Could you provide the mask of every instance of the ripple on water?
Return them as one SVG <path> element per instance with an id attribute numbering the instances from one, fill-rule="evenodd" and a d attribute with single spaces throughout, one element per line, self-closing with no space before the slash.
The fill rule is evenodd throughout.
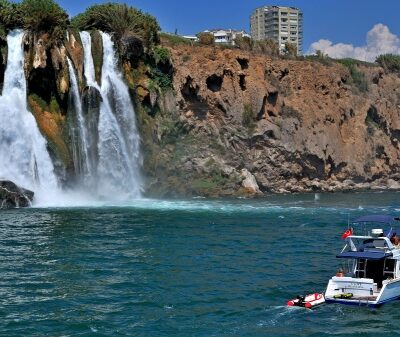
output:
<path id="1" fill-rule="evenodd" d="M 397 334 L 396 324 L 400 303 L 389 304 L 377 310 L 328 305 L 311 310 L 285 307 L 286 301 L 303 292 L 323 291 L 327 281 L 339 266 L 334 257 L 342 243 L 340 237 L 348 219 L 366 213 L 398 213 L 397 194 L 373 194 L 320 194 L 318 201 L 312 195 L 271 197 L 264 200 L 212 200 L 202 199 L 174 201 L 141 200 L 130 204 L 66 208 L 38 208 L 2 212 L 0 219 L 0 333 L 6 336 L 43 335 L 88 336 L 96 335 L 107 336 L 123 335 L 156 336 L 258 336 L 262 335 L 293 336 L 377 336 Z"/>

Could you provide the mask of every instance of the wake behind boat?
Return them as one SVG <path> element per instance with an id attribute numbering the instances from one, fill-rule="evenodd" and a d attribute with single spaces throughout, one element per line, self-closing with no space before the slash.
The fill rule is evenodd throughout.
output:
<path id="1" fill-rule="evenodd" d="M 346 240 L 345 246 L 337 258 L 346 259 L 348 263 L 348 267 L 345 274 L 339 273 L 330 279 L 325 294 L 326 303 L 339 303 L 353 305 L 364 305 L 372 307 L 377 307 L 383 304 L 400 298 L 400 237 L 400 225 L 399 218 L 383 215 L 371 215 L 361 217 L 353 221 L 352 226 L 346 231 L 342 237 Z"/>

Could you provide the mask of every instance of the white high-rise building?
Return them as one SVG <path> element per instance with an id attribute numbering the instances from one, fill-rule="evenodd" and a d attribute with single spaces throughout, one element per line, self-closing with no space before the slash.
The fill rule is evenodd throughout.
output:
<path id="1" fill-rule="evenodd" d="M 251 37 L 255 40 L 273 39 L 278 44 L 281 51 L 284 50 L 286 42 L 297 45 L 297 54 L 302 54 L 302 38 L 303 32 L 302 28 L 303 14 L 298 8 L 293 7 L 271 6 L 264 6 L 254 10 L 251 16 L 250 24 L 251 28 Z"/>

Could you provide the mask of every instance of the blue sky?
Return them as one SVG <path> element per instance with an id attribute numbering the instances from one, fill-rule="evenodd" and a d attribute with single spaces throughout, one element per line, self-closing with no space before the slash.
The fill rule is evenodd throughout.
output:
<path id="1" fill-rule="evenodd" d="M 249 17 L 253 9 L 260 6 L 271 4 L 293 6 L 303 9 L 304 17 L 304 43 L 303 48 L 306 52 L 312 43 L 321 39 L 327 39 L 335 43 L 341 42 L 358 46 L 365 44 L 366 34 L 376 24 L 381 23 L 389 27 L 390 31 L 396 35 L 400 35 L 399 15 L 400 11 L 400 0 L 385 0 L 381 1 L 363 0 L 289 0 L 285 1 L 237 0 L 147 0 L 114 1 L 123 2 L 147 12 L 157 17 L 164 31 L 174 32 L 177 28 L 179 34 L 194 34 L 202 30 L 213 28 L 232 28 L 249 30 Z M 85 8 L 94 3 L 107 2 L 99 0 L 80 1 L 61 0 L 57 2 L 72 15 L 82 12 Z"/>

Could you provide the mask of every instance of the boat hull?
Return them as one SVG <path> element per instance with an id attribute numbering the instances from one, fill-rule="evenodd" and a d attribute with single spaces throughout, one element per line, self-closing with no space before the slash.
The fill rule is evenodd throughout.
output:
<path id="1" fill-rule="evenodd" d="M 378 307 L 386 303 L 398 300 L 400 299 L 400 279 L 388 280 L 384 281 L 381 289 L 378 290 L 376 284 L 372 279 L 341 277 L 334 277 L 329 281 L 327 289 L 325 292 L 325 299 L 326 303 L 335 303 L 349 305 L 373 307 Z M 349 298 L 339 298 L 343 295 L 349 295 Z"/>

